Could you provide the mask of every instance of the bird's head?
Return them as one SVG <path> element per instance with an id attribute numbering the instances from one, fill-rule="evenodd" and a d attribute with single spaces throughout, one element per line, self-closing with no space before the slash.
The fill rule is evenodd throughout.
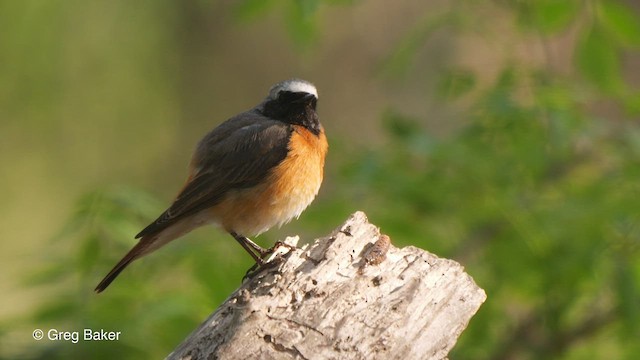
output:
<path id="1" fill-rule="evenodd" d="M 291 124 L 304 126 L 317 135 L 320 131 L 320 125 L 316 110 L 318 95 L 316 87 L 311 83 L 304 80 L 296 79 L 291 79 L 275 84 L 270 90 L 263 107 L 263 113 L 270 118 Z"/>

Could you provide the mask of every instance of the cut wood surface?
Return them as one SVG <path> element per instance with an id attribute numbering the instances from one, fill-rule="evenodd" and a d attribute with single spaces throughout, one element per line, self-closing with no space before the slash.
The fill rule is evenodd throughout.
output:
<path id="1" fill-rule="evenodd" d="M 169 355 L 167 359 L 445 359 L 472 317 L 487 297 L 458 262 L 441 258 L 415 247 L 395 248 L 376 226 L 369 224 L 364 213 L 358 211 L 330 235 L 297 249 L 281 246 L 268 265 L 256 273 L 239 288 L 197 329 Z M 296 246 L 298 238 L 288 238 L 285 243 Z"/>

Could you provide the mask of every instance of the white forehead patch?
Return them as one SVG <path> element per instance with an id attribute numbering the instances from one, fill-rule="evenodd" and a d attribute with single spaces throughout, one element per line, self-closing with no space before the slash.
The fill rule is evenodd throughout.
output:
<path id="1" fill-rule="evenodd" d="M 316 87 L 311 83 L 307 81 L 299 79 L 291 79 L 279 83 L 275 85 L 270 89 L 269 96 L 271 99 L 275 99 L 279 92 L 283 91 L 298 92 L 303 92 L 313 94 L 318 99 L 318 95 Z"/>

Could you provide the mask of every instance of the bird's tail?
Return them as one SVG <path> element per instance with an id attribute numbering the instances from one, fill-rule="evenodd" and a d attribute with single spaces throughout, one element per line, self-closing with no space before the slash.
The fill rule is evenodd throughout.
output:
<path id="1" fill-rule="evenodd" d="M 96 287 L 95 290 L 98 294 L 108 287 L 114 280 L 129 264 L 135 260 L 156 250 L 171 241 L 187 233 L 196 227 L 202 225 L 202 221 L 191 222 L 188 218 L 183 221 L 177 221 L 169 227 L 154 232 L 149 231 L 141 236 L 139 233 L 140 240 L 115 266 Z"/>
<path id="2" fill-rule="evenodd" d="M 131 262 L 145 254 L 148 247 L 147 240 L 146 242 L 144 238 L 130 250 L 114 267 L 95 288 L 96 293 L 100 293 L 106 289 L 115 279 Z"/>

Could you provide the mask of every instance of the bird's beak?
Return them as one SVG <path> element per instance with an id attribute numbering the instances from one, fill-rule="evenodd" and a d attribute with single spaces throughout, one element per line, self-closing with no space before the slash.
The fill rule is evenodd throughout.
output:
<path id="1" fill-rule="evenodd" d="M 299 103 L 306 103 L 312 101 L 314 98 L 315 100 L 315 95 L 311 94 L 305 94 L 305 95 L 294 101 L 294 102 Z"/>

